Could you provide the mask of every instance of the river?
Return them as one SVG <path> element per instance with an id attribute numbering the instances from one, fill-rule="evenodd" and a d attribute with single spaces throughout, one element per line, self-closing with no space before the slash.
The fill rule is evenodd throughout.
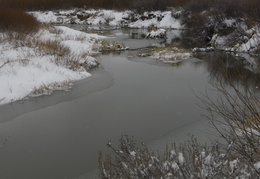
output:
<path id="1" fill-rule="evenodd" d="M 232 67 L 235 63 L 247 74 L 252 77 L 251 84 L 257 86 L 258 78 L 246 68 L 246 63 L 233 62 L 231 55 L 216 52 L 201 55 L 197 58 L 191 58 L 181 63 L 173 65 L 166 64 L 147 57 L 142 59 L 136 55 L 138 51 L 129 50 L 121 52 L 101 54 L 97 56 L 101 63 L 101 67 L 91 71 L 92 76 L 88 79 L 75 82 L 72 91 L 58 91 L 49 96 L 31 98 L 0 107 L 0 140 L 3 144 L 0 149 L 0 178 L 11 179 L 19 178 L 34 179 L 94 178 L 97 173 L 98 163 L 98 151 L 109 152 L 106 146 L 107 141 L 117 142 L 122 134 L 134 135 L 137 140 L 145 143 L 152 149 L 160 149 L 170 142 L 183 142 L 189 138 L 187 134 L 195 134 L 201 142 L 207 142 L 218 138 L 217 134 L 212 131 L 207 122 L 201 115 L 203 111 L 197 104 L 199 100 L 195 95 L 207 91 L 212 98 L 217 97 L 212 86 L 212 82 L 223 80 L 214 65 L 223 56 L 226 61 L 232 61 Z M 117 36 L 113 40 L 122 41 L 131 48 L 139 48 L 151 45 L 153 43 L 160 43 L 161 40 L 149 40 L 131 36 L 132 32 L 116 30 L 112 32 Z M 179 32 L 173 32 L 171 36 L 175 39 Z"/>

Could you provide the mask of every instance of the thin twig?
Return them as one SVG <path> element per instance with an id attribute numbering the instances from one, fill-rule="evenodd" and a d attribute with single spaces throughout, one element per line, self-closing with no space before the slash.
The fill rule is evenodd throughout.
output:
<path id="1" fill-rule="evenodd" d="M 16 60 L 9 60 L 5 62 L 0 66 L 0 69 L 5 66 L 5 65 L 9 63 L 16 62 Z"/>

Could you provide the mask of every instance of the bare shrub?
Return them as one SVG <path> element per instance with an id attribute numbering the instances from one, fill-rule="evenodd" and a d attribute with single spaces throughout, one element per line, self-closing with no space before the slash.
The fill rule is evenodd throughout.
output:
<path id="1" fill-rule="evenodd" d="M 47 54 L 52 55 L 64 56 L 70 53 L 70 49 L 61 44 L 61 42 L 57 40 L 48 40 L 46 41 L 38 41 L 37 47 L 38 47 L 40 51 L 42 51 L 44 54 L 49 55 Z"/>
<path id="2" fill-rule="evenodd" d="M 179 145 L 173 144 L 170 146 L 167 145 L 163 154 L 157 153 L 157 154 L 151 151 L 143 144 L 138 144 L 134 138 L 125 135 L 120 138 L 118 147 L 116 148 L 110 143 L 106 144 L 112 149 L 113 154 L 104 156 L 100 152 L 99 159 L 100 178 L 105 179 L 112 179 L 123 178 L 134 179 L 141 178 L 139 179 L 148 178 L 174 178 L 178 179 L 191 178 L 236 178 L 234 177 L 253 178 L 259 176 L 256 170 L 244 164 L 236 155 L 233 151 L 232 145 L 226 146 L 223 149 L 218 143 L 211 146 L 200 145 L 194 137 L 191 137 L 191 140 Z"/>
<path id="3" fill-rule="evenodd" d="M 40 26 L 40 23 L 32 16 L 28 14 L 24 11 L 19 9 L 5 8 L 0 8 L 0 31 L 9 32 L 16 32 L 22 34 L 27 34 L 38 31 Z"/>
<path id="4" fill-rule="evenodd" d="M 259 97 L 254 91 L 254 90 L 248 83 L 247 77 L 238 70 L 232 70 L 232 72 L 228 71 L 227 68 L 224 68 L 225 64 L 224 64 L 217 69 L 225 76 L 225 80 L 222 80 L 214 84 L 214 85 L 219 95 L 218 101 L 214 101 L 209 95 L 205 94 L 201 99 L 204 108 L 207 112 L 204 116 L 209 120 L 210 120 L 215 129 L 217 129 L 221 135 L 227 142 L 232 144 L 234 152 L 236 153 L 236 157 L 252 168 L 254 168 L 254 163 L 259 162 L 260 154 L 260 110 L 260 106 Z M 240 84 L 234 82 L 230 76 L 234 76 L 235 74 L 239 80 Z M 258 176 L 260 175 L 259 171 L 256 170 Z"/>

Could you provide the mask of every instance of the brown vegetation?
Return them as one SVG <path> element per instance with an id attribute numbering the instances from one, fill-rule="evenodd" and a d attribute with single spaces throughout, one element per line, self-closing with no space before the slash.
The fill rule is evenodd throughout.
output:
<path id="1" fill-rule="evenodd" d="M 186 5 L 187 9 L 193 12 L 197 12 L 200 13 L 206 10 L 210 10 L 214 12 L 216 12 L 216 14 L 225 14 L 226 16 L 233 17 L 238 17 L 238 16 L 255 18 L 255 20 L 258 20 L 260 16 L 260 1 L 258 0 L 246 0 L 248 1 L 242 0 L 190 0 Z"/>
<path id="2" fill-rule="evenodd" d="M 0 8 L 0 31 L 10 32 L 29 33 L 36 31 L 37 31 L 40 25 L 38 21 L 32 16 L 28 14 L 24 11 L 20 9 L 4 8 Z"/>
<path id="3" fill-rule="evenodd" d="M 244 23 L 250 28 L 251 28 L 260 22 L 260 0 L 246 0 L 248 1 L 240 0 L 191 0 L 185 7 L 186 12 L 187 14 L 183 20 L 183 23 L 185 23 L 188 30 L 186 36 L 190 38 L 194 41 L 201 43 L 206 42 L 210 42 L 214 34 L 217 34 L 221 36 L 225 36 L 229 35 L 233 37 L 227 42 L 229 46 L 233 46 L 239 42 L 244 40 L 240 38 L 246 35 L 244 30 L 240 26 Z M 227 26 L 225 23 L 225 19 L 235 19 L 237 23 L 232 26 Z"/>
<path id="4" fill-rule="evenodd" d="M 191 0 L 162 0 L 164 1 L 158 0 L 123 0 L 125 1 L 119 0 L 2 0 L 1 4 L 0 5 L 11 7 L 16 7 L 28 9 L 33 10 L 39 9 L 43 10 L 52 9 L 62 8 L 79 7 L 96 8 L 117 9 L 136 9 L 141 10 L 139 9 L 148 10 L 156 10 L 165 9 L 170 6 L 180 6 Z"/>
<path id="5" fill-rule="evenodd" d="M 222 0 L 123 0 L 125 1 L 119 0 L 2 0 L 0 2 L 0 6 L 10 7 L 21 8 L 29 10 L 42 10 L 61 9 L 75 7 L 97 8 L 114 9 L 128 9 L 141 11 L 144 10 L 164 10 L 170 7 L 176 7 L 180 6 L 185 7 L 194 12 L 200 12 L 206 10 L 213 9 L 218 12 L 222 12 L 226 14 L 226 15 L 235 16 L 239 15 L 248 16 L 256 18 L 260 18 L 260 1 L 258 0 Z"/>

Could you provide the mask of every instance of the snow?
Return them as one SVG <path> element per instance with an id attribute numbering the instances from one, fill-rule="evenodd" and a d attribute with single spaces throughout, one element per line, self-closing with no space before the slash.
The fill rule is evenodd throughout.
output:
<path id="1" fill-rule="evenodd" d="M 132 11 L 124 11 L 120 12 L 113 10 L 80 10 L 76 9 L 74 10 L 70 10 L 66 11 L 64 10 L 56 12 L 48 12 L 32 11 L 28 13 L 32 14 L 38 21 L 45 23 L 67 24 L 74 23 L 78 24 L 97 25 L 121 26 L 133 28 L 147 28 L 152 25 L 161 28 L 183 29 L 183 25 L 181 25 L 181 20 L 177 19 L 172 16 L 172 11 L 165 11 L 163 12 L 159 11 L 145 12 L 141 15 L 136 13 Z M 84 17 L 81 20 L 78 16 Z"/>
<path id="2" fill-rule="evenodd" d="M 154 11 L 150 12 L 145 12 L 144 14 L 145 18 L 147 15 L 148 17 L 144 19 L 140 18 L 136 21 L 129 24 L 129 27 L 132 28 L 147 28 L 151 26 L 155 26 L 159 28 L 165 28 L 178 29 L 182 29 L 183 27 L 181 24 L 180 20 L 173 17 L 172 16 L 172 12 L 170 11 L 160 12 L 162 11 Z M 148 18 L 150 13 L 151 14 L 155 17 L 151 18 Z M 161 21 L 160 19 L 161 17 Z"/>
<path id="3" fill-rule="evenodd" d="M 227 27 L 231 27 L 235 25 L 236 21 L 236 20 L 232 18 L 230 19 L 226 19 L 228 18 L 224 19 L 224 23 L 225 23 Z"/>
<path id="4" fill-rule="evenodd" d="M 56 26 L 49 29 L 42 29 L 37 33 L 30 36 L 26 36 L 25 39 L 6 39 L 7 35 L 2 33 L 0 35 L 1 39 L 0 46 L 0 82 L 1 86 L 0 91 L 0 105 L 6 104 L 18 100 L 22 99 L 29 95 L 38 95 L 36 90 L 43 92 L 44 94 L 46 89 L 51 90 L 66 88 L 71 82 L 89 77 L 90 75 L 86 70 L 81 67 L 72 70 L 68 68 L 67 61 L 74 61 L 74 63 L 85 64 L 85 63 L 91 66 L 97 65 L 97 60 L 90 56 L 93 52 L 92 48 L 95 43 L 95 40 L 103 38 L 102 36 L 95 35 L 77 31 L 66 27 Z M 63 56 L 59 58 L 59 55 L 50 53 L 44 50 L 42 46 L 37 46 L 37 44 L 51 43 L 54 42 L 61 45 L 64 49 L 69 48 L 67 55 L 62 54 Z M 50 17 L 53 17 L 50 12 L 46 14 Z"/>
<path id="5" fill-rule="evenodd" d="M 240 45 L 241 44 L 238 44 L 235 46 L 236 50 L 241 52 L 245 52 L 249 51 L 255 47 L 259 46 L 260 44 L 260 32 L 258 28 L 258 31 L 254 33 L 250 39 L 248 39 L 248 41 Z"/>
<path id="6" fill-rule="evenodd" d="M 103 10 L 101 11 L 94 11 L 90 13 L 95 14 L 87 20 L 87 24 L 95 25 L 99 25 L 104 24 L 112 26 L 120 26 L 123 19 L 123 18 L 128 16 L 127 12 L 129 11 L 124 12 L 120 12 L 109 10 Z"/>
<path id="7" fill-rule="evenodd" d="M 183 155 L 184 154 L 180 152 L 178 156 L 178 158 L 180 165 L 183 165 L 185 160 Z"/>
<path id="8" fill-rule="evenodd" d="M 179 171 L 179 167 L 177 163 L 175 162 L 173 162 L 171 166 L 172 168 L 173 169 L 177 171 L 178 169 Z"/>
<path id="9" fill-rule="evenodd" d="M 146 35 L 147 38 L 164 38 L 166 35 L 166 30 L 164 29 L 156 29 L 158 30 L 153 30 Z"/>
<path id="10" fill-rule="evenodd" d="M 236 159 L 237 160 L 230 161 L 229 164 L 230 168 L 230 172 L 231 174 L 234 173 L 235 169 L 236 170 L 238 164 L 238 160 Z"/>
<path id="11" fill-rule="evenodd" d="M 183 28 L 180 22 L 180 20 L 173 18 L 171 14 L 171 11 L 166 11 L 168 12 L 164 12 L 163 15 L 164 17 L 159 24 L 158 28 L 159 27 L 165 27 L 170 28 L 179 29 Z"/>
<path id="12" fill-rule="evenodd" d="M 196 47 L 195 49 L 194 47 L 192 51 L 195 52 L 210 52 L 214 51 L 214 48 L 212 47 L 200 48 Z"/>
<path id="13" fill-rule="evenodd" d="M 260 171 L 260 161 L 256 163 L 255 162 L 254 166 L 257 171 Z"/>
<path id="14" fill-rule="evenodd" d="M 204 159 L 205 161 L 203 162 L 207 165 L 210 165 L 212 157 L 212 155 L 210 154 Z"/>
<path id="15" fill-rule="evenodd" d="M 211 44 L 215 47 L 222 50 L 229 52 L 246 52 L 244 53 L 251 52 L 255 52 L 253 51 L 260 47 L 260 30 L 259 25 L 257 25 L 249 29 L 248 28 L 245 24 L 241 23 L 243 24 L 238 24 L 236 25 L 240 27 L 236 27 L 241 31 L 243 31 L 244 35 L 240 37 L 242 39 L 236 39 L 238 42 L 234 45 L 229 45 L 229 41 L 233 39 L 232 34 L 233 36 L 235 32 L 225 36 L 220 36 L 218 33 L 214 34 L 211 40 Z M 234 19 L 228 20 L 227 19 L 223 22 L 225 22 L 227 27 L 234 26 L 235 23 L 237 23 Z"/>
<path id="16" fill-rule="evenodd" d="M 49 11 L 47 12 L 41 12 L 33 13 L 33 14 L 38 21 L 45 23 L 57 23 L 58 19 L 58 17 L 53 13 L 55 12 Z"/>
<path id="17" fill-rule="evenodd" d="M 185 24 L 182 24 L 182 11 L 178 11 L 177 9 L 172 9 L 172 11 L 156 11 L 146 12 L 139 14 L 132 11 L 121 11 L 121 12 L 113 10 L 94 10 L 76 9 L 71 10 L 66 10 L 42 12 L 38 11 L 27 12 L 34 16 L 40 21 L 44 23 L 65 24 L 82 24 L 100 26 L 100 25 L 121 27 L 136 28 L 146 28 L 155 27 L 159 29 L 185 29 Z M 241 23 L 241 19 L 227 18 L 223 18 L 221 23 L 220 23 L 223 28 L 230 28 L 239 29 L 239 32 L 243 32 L 246 34 L 238 38 L 234 39 L 234 36 L 237 31 L 235 30 L 231 33 L 227 35 L 221 35 L 216 32 L 213 36 L 211 40 L 211 45 L 216 48 L 227 51 L 244 52 L 249 52 L 253 51 L 260 46 L 260 34 L 259 25 L 249 28 L 243 20 Z M 152 31 L 150 36 L 156 38 L 158 38 L 159 31 Z M 215 18 L 209 17 L 209 24 L 211 20 L 213 23 Z M 235 40 L 238 43 L 230 45 L 230 41 L 231 42 Z M 204 12 L 206 15 L 207 11 Z"/>
<path id="18" fill-rule="evenodd" d="M 136 156 L 136 152 L 135 151 L 131 151 L 130 154 L 131 156 L 135 157 Z"/>

